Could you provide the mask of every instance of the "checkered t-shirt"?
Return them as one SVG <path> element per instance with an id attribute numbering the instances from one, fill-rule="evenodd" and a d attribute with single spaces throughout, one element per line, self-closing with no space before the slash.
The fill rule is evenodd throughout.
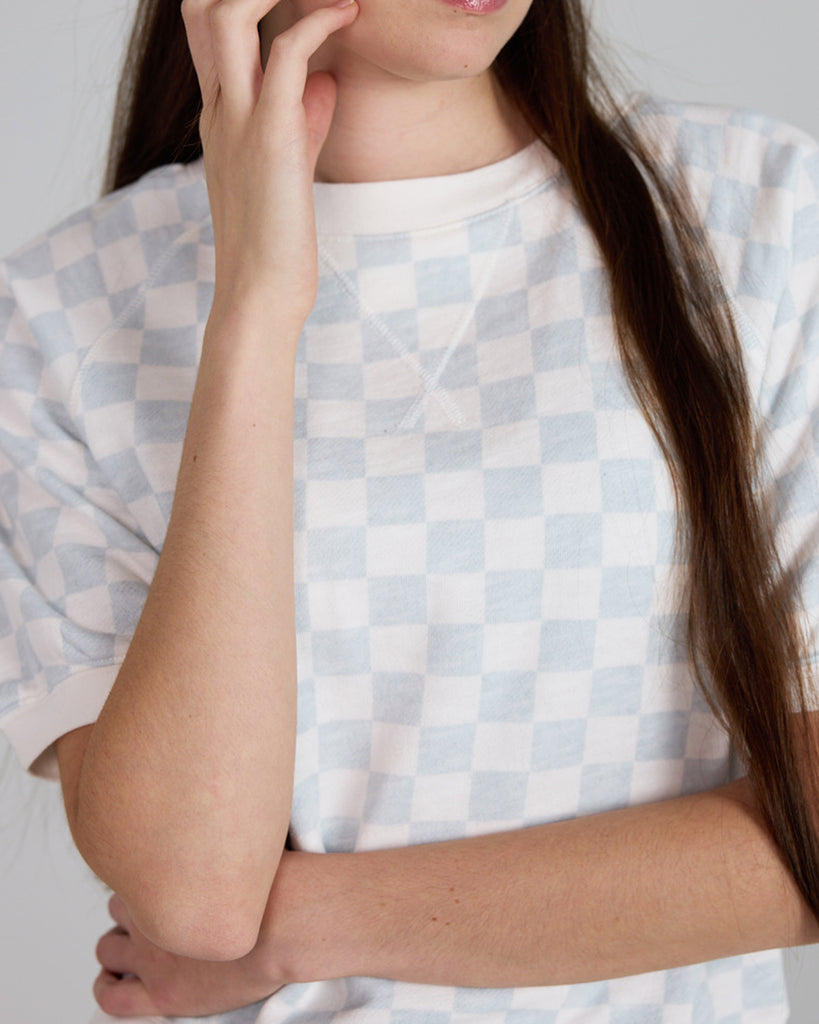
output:
<path id="1" fill-rule="evenodd" d="M 292 835 L 300 849 L 333 852 L 400 846 L 512 829 L 703 790 L 731 779 L 736 767 L 727 739 L 695 691 L 677 610 L 674 500 L 666 465 L 628 389 L 617 357 L 604 269 L 558 165 L 538 144 L 501 163 L 465 174 L 417 181 L 315 186 L 322 264 L 318 300 L 301 338 L 296 371 L 295 476 L 299 711 Z M 159 169 L 65 222 L 6 261 L 0 283 L 0 530 L 0 717 L 24 764 L 54 774 L 53 740 L 68 730 L 95 721 L 134 632 L 165 536 L 214 277 L 212 234 L 201 163 Z M 819 499 L 813 429 L 819 396 L 819 154 L 798 131 L 736 110 L 642 102 L 634 115 L 661 137 L 665 159 L 683 166 L 733 300 L 782 516 L 782 557 L 800 565 L 809 629 L 818 603 L 816 562 Z M 596 984 L 516 990 L 470 990 L 355 979 L 289 986 L 262 1004 L 219 1018 L 232 1024 L 366 1024 L 770 1024 L 787 1018 L 779 957 L 769 953 Z"/>

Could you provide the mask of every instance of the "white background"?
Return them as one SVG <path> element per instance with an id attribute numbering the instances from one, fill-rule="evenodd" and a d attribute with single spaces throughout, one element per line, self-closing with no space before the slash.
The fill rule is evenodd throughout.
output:
<path id="1" fill-rule="evenodd" d="M 98 196 L 104 148 L 119 63 L 133 0 L 39 0 L 35 3 L 5 3 L 0 36 L 0 254 L 8 253 L 41 230 Z M 599 30 L 612 44 L 635 86 L 682 99 L 739 104 L 791 121 L 819 137 L 816 42 L 819 37 L 819 8 L 800 0 L 691 0 L 679 5 L 666 0 L 596 0 L 592 5 Z M 108 927 L 103 890 L 78 860 L 65 827 L 56 786 L 27 779 L 0 738 L 0 1023 L 5 1024 L 87 1024 L 94 1008 L 89 989 L 95 972 L 93 949 L 98 935 Z M 789 954 L 794 1006 L 791 1024 L 815 1024 L 819 1002 L 819 948 Z"/>

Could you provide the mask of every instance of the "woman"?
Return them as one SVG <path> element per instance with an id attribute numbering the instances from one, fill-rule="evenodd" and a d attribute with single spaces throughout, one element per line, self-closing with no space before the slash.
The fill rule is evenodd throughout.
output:
<path id="1" fill-rule="evenodd" d="M 33 769 L 48 773 L 56 757 L 77 848 L 112 889 L 116 928 L 100 942 L 99 1004 L 113 1015 L 227 1013 L 226 1020 L 509 1021 L 782 1020 L 786 1011 L 772 957 L 744 954 L 819 939 L 810 657 L 817 481 L 813 439 L 817 266 L 816 148 L 800 133 L 732 112 L 640 104 L 615 117 L 589 65 L 579 4 L 529 0 L 370 0 L 323 8 L 309 0 L 185 0 L 182 10 L 161 0 L 144 6 L 143 69 L 114 162 L 116 192 L 7 264 L 3 425 L 6 520 L 4 726 Z M 203 166 L 183 144 L 198 102 L 182 46 L 189 46 L 202 100 Z"/>

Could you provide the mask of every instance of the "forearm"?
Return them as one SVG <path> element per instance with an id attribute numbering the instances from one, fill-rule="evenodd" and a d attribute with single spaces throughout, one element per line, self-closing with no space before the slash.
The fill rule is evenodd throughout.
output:
<path id="1" fill-rule="evenodd" d="M 276 879 L 262 935 L 271 956 L 286 962 L 286 975 L 296 981 L 361 974 L 428 984 L 500 987 L 580 983 L 700 962 L 754 950 L 819 941 L 819 933 L 754 806 L 747 783 L 742 782 L 699 795 L 498 835 L 394 850 L 342 855 L 288 854 Z"/>
<path id="2" fill-rule="evenodd" d="M 356 20 L 356 3 L 311 9 L 278 36 L 263 70 L 257 25 L 275 0 L 185 0 L 180 11 L 203 100 L 199 125 L 214 240 L 215 297 L 205 336 L 167 537 L 144 611 L 113 690 L 92 732 L 66 739 L 59 761 L 69 817 L 78 846 L 95 869 L 123 897 L 148 939 L 191 957 L 236 958 L 253 947 L 286 836 L 292 790 L 295 737 L 296 676 L 293 565 L 293 431 L 294 365 L 298 337 L 316 299 L 318 268 L 312 183 L 317 159 L 332 120 L 337 89 L 330 74 L 309 74 L 309 59 L 333 33 Z"/>
<path id="3" fill-rule="evenodd" d="M 229 930 L 261 914 L 284 842 L 290 809 L 295 733 L 295 658 L 292 551 L 292 458 L 293 364 L 299 324 L 276 321 L 261 306 L 215 306 L 207 327 L 167 537 L 143 614 L 114 688 L 89 738 L 78 785 L 75 836 L 93 867 L 139 913 L 160 913 L 171 930 L 151 921 L 172 944 L 173 929 L 186 936 L 192 914 Z M 236 935 L 239 948 L 253 937 Z"/>

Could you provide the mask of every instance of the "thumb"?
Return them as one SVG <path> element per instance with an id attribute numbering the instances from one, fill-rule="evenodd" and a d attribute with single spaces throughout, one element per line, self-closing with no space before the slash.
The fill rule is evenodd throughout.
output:
<path id="1" fill-rule="evenodd" d="M 97 977 L 93 985 L 94 996 L 101 1009 L 109 1016 L 124 1017 L 146 1017 L 159 1021 L 160 1010 L 153 1001 L 141 980 L 134 976 L 120 976 L 103 969 Z"/>
<path id="2" fill-rule="evenodd" d="M 313 174 L 321 150 L 328 135 L 336 103 L 337 88 L 333 76 L 326 72 L 313 72 L 307 79 L 303 96 L 303 104 L 306 117 L 308 138 L 307 143 L 307 153 L 310 169 Z"/>

